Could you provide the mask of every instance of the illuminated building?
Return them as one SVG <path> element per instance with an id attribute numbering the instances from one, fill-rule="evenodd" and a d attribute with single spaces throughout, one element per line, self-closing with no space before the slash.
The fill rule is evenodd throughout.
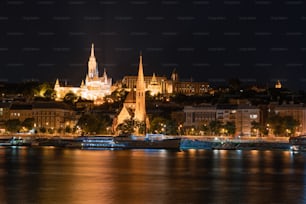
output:
<path id="1" fill-rule="evenodd" d="M 221 104 L 217 105 L 204 104 L 196 106 L 185 106 L 184 108 L 185 118 L 184 127 L 193 127 L 197 128 L 202 125 L 206 125 L 208 126 L 211 121 L 219 121 L 223 124 L 230 122 L 234 122 L 236 129 L 236 135 L 249 136 L 253 134 L 252 129 L 252 121 L 259 122 L 260 116 L 260 111 L 257 107 L 246 104 Z"/>
<path id="2" fill-rule="evenodd" d="M 11 104 L 6 102 L 2 102 L 1 104 L 0 102 L 0 133 L 1 133 L 5 132 L 5 121 L 9 118 L 10 112 L 10 108 Z"/>
<path id="3" fill-rule="evenodd" d="M 167 79 L 167 77 L 163 76 L 156 76 L 154 72 L 152 76 L 144 76 L 145 86 L 145 91 L 150 91 L 151 95 L 164 94 L 177 94 L 194 95 L 209 94 L 213 94 L 213 89 L 210 87 L 208 82 L 203 82 L 183 81 L 179 81 L 178 74 L 175 69 L 174 70 L 171 75 L 171 79 Z M 137 76 L 124 76 L 122 80 L 122 86 L 120 87 L 124 87 L 129 91 L 136 88 L 136 86 Z"/>
<path id="4" fill-rule="evenodd" d="M 81 98 L 94 101 L 95 104 L 99 104 L 103 103 L 103 100 L 104 96 L 111 94 L 112 79 L 108 77 L 105 70 L 102 77 L 99 77 L 99 74 L 97 62 L 94 53 L 94 45 L 92 44 L 91 50 L 91 54 L 89 58 L 88 65 L 88 72 L 85 81 L 86 82 L 82 81 L 80 87 L 73 87 L 61 86 L 59 80 L 57 79 L 55 84 L 54 89 L 56 93 L 56 100 L 63 100 L 63 99 L 68 93 L 72 93 Z"/>
<path id="5" fill-rule="evenodd" d="M 153 75 L 149 85 L 148 86 L 148 90 L 149 90 L 151 95 L 153 95 L 153 96 L 158 94 L 161 93 L 162 93 L 162 91 L 161 87 L 162 87 L 158 82 L 156 78 L 155 73 L 153 73 Z"/>
<path id="6" fill-rule="evenodd" d="M 146 114 L 145 93 L 145 83 L 143 69 L 142 56 L 140 55 L 138 74 L 136 84 L 136 90 L 135 92 L 133 88 L 131 90 L 127 96 L 123 105 L 123 107 L 118 115 L 115 119 L 113 123 L 114 123 L 114 130 L 116 130 L 117 126 L 120 124 L 124 123 L 125 120 L 133 119 L 134 120 L 141 123 L 145 123 L 147 127 L 149 126 L 149 122 Z M 136 128 L 135 132 L 136 136 L 140 134 L 137 128 Z"/>
<path id="7" fill-rule="evenodd" d="M 183 81 L 185 82 L 178 81 L 180 82 L 175 82 L 173 85 L 173 93 L 178 93 L 188 95 L 193 95 L 197 94 L 201 95 L 202 94 L 213 93 L 213 92 L 208 83 L 209 82 L 189 82 Z"/>
<path id="8" fill-rule="evenodd" d="M 292 118 L 296 120 L 301 124 L 297 127 L 296 132 L 297 135 L 302 134 L 306 134 L 306 108 L 305 104 L 296 104 L 290 103 L 288 104 L 270 104 L 271 111 L 273 111 L 281 116 L 289 116 L 294 117 Z"/>
<path id="9" fill-rule="evenodd" d="M 150 91 L 152 95 L 155 95 L 159 93 L 164 94 L 168 93 L 172 93 L 173 92 L 169 92 L 168 86 L 168 82 L 166 77 L 162 76 L 156 76 L 154 73 L 153 76 L 145 76 L 144 75 L 145 91 Z M 122 80 L 123 87 L 126 87 L 127 91 L 129 91 L 133 89 L 135 89 L 137 81 L 138 76 L 124 76 Z"/>
<path id="10" fill-rule="evenodd" d="M 9 110 L 8 119 L 17 119 L 22 123 L 25 119 L 32 118 L 34 119 L 34 128 L 39 131 L 40 128 L 44 128 L 48 131 L 59 132 L 60 129 L 63 130 L 67 127 L 74 128 L 77 122 L 76 112 L 71 109 L 67 104 L 60 102 L 35 102 L 31 104 L 25 103 L 15 103 L 11 104 Z"/>

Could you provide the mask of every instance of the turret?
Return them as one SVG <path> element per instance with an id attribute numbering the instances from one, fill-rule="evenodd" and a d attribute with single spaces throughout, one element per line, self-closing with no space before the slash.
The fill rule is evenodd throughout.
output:
<path id="1" fill-rule="evenodd" d="M 171 75 L 172 82 L 173 81 L 178 81 L 179 80 L 178 73 L 177 74 L 176 69 L 174 69 Z"/>
<path id="2" fill-rule="evenodd" d="M 103 78 L 104 78 L 104 82 L 106 85 L 108 80 L 107 76 L 106 69 L 104 69 Z"/>
<path id="3" fill-rule="evenodd" d="M 150 83 L 152 85 L 157 85 L 158 84 L 155 73 L 154 72 Z"/>
<path id="4" fill-rule="evenodd" d="M 96 59 L 94 53 L 94 45 L 93 43 L 91 49 L 91 53 L 88 63 L 88 76 L 89 78 L 93 78 L 98 77 L 98 68 Z"/>
<path id="5" fill-rule="evenodd" d="M 58 78 L 57 78 L 55 83 L 54 88 L 55 89 L 59 88 L 60 86 Z"/>
<path id="6" fill-rule="evenodd" d="M 84 80 L 82 80 L 81 83 L 80 88 L 83 88 L 85 85 Z"/>

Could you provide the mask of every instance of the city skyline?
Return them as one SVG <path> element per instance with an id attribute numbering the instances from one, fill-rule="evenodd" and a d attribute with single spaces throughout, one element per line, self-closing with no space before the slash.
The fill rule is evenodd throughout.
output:
<path id="1" fill-rule="evenodd" d="M 0 2 L 0 23 L 2 27 L 0 35 L 0 81 L 19 82 L 24 80 L 55 81 L 56 77 L 71 84 L 78 84 L 86 75 L 86 65 L 91 44 L 95 44 L 96 56 L 100 73 L 105 69 L 114 82 L 121 79 L 126 75 L 136 75 L 138 63 L 137 58 L 141 50 L 144 58 L 145 75 L 155 74 L 169 78 L 172 70 L 176 69 L 182 80 L 206 81 L 210 83 L 226 83 L 231 78 L 240 78 L 242 82 L 273 85 L 279 79 L 285 87 L 306 90 L 305 58 L 306 54 L 305 24 L 306 18 L 303 14 L 305 3 L 301 1 L 254 1 L 250 2 L 236 1 L 224 1 L 220 2 L 206 1 L 123 1 L 12 1 Z"/>

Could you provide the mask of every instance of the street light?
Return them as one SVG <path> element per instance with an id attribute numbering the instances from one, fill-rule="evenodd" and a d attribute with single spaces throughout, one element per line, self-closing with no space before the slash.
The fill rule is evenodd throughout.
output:
<path id="1" fill-rule="evenodd" d="M 180 136 L 182 132 L 181 131 L 183 130 L 181 130 L 183 126 L 182 125 L 181 123 L 178 127 L 178 132 Z"/>

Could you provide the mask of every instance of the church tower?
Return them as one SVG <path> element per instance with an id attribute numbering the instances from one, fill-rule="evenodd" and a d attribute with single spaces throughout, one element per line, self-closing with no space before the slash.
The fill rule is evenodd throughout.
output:
<path id="1" fill-rule="evenodd" d="M 282 88 L 282 85 L 280 81 L 278 79 L 275 85 L 275 88 L 278 89 Z"/>
<path id="2" fill-rule="evenodd" d="M 171 75 L 171 80 L 175 82 L 178 82 L 179 80 L 178 74 L 176 70 L 177 69 L 174 69 Z"/>
<path id="3" fill-rule="evenodd" d="M 140 122 L 146 122 L 146 116 L 145 97 L 145 85 L 142 60 L 142 55 L 140 55 L 139 65 L 137 82 L 136 83 L 136 96 L 135 113 L 135 117 L 134 115 L 135 120 L 139 121 Z"/>
<path id="4" fill-rule="evenodd" d="M 99 77 L 98 70 L 97 62 L 94 54 L 94 45 L 93 43 L 91 49 L 91 53 L 88 63 L 88 75 L 89 79 L 97 78 Z"/>

